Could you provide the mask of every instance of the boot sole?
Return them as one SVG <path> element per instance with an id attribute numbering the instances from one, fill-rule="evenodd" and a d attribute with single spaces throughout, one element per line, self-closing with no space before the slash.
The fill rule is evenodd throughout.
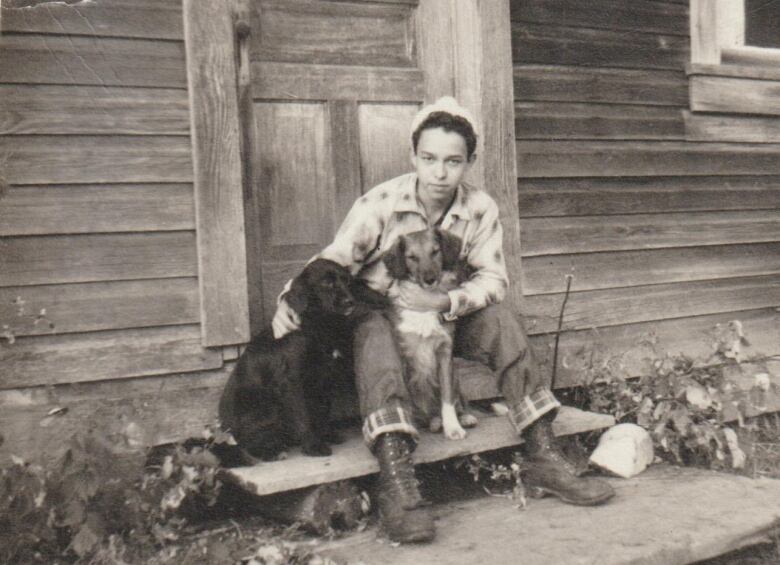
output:
<path id="1" fill-rule="evenodd" d="M 560 493 L 543 487 L 533 486 L 527 486 L 526 489 L 529 496 L 533 498 L 542 498 L 547 495 L 554 496 L 564 502 L 570 504 L 580 506 L 596 506 L 602 504 L 610 499 L 615 495 L 614 491 L 606 493 L 600 497 L 585 500 L 581 499 L 572 499 Z"/>

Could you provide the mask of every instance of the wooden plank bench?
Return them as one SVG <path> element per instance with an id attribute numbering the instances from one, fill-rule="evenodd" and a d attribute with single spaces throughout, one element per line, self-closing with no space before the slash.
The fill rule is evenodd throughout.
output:
<path id="1" fill-rule="evenodd" d="M 334 446 L 333 453 L 330 457 L 310 457 L 302 455 L 298 450 L 291 452 L 286 459 L 270 462 L 263 462 L 253 466 L 233 468 L 225 471 L 227 477 L 255 495 L 268 495 L 372 474 L 379 470 L 376 460 L 367 449 L 358 429 L 351 429 L 344 443 Z M 415 463 L 428 463 L 490 450 L 519 445 L 522 440 L 514 433 L 506 416 L 482 416 L 477 427 L 470 430 L 466 439 L 458 441 L 446 440 L 442 434 L 433 434 L 423 430 L 415 455 Z M 614 424 L 614 418 L 609 415 L 591 413 L 570 407 L 562 407 L 552 427 L 557 436 L 569 435 L 608 427 Z"/>

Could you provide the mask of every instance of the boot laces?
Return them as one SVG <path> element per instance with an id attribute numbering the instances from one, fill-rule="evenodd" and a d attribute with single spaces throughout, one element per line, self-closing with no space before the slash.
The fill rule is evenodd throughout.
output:
<path id="1" fill-rule="evenodd" d="M 387 438 L 384 450 L 384 456 L 380 462 L 380 479 L 382 486 L 380 490 L 380 496 L 398 500 L 403 508 L 410 509 L 417 507 L 423 502 L 419 489 L 419 483 L 415 475 L 410 449 L 404 440 L 399 438 Z"/>

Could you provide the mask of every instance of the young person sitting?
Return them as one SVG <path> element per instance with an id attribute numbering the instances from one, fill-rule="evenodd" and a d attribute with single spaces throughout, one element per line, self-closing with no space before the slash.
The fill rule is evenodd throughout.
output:
<path id="1" fill-rule="evenodd" d="M 376 290 L 386 294 L 393 281 L 380 258 L 398 236 L 436 225 L 458 236 L 463 242 L 461 253 L 474 273 L 464 284 L 448 293 L 433 291 L 414 285 L 400 286 L 400 298 L 410 309 L 439 311 L 445 319 L 456 321 L 454 355 L 486 363 L 493 371 L 509 408 L 509 419 L 515 431 L 523 437 L 528 467 L 523 476 L 525 484 L 554 495 L 571 504 L 590 505 L 603 503 L 615 494 L 609 484 L 596 478 L 580 477 L 558 447 L 550 425 L 560 405 L 544 381 L 518 315 L 500 304 L 508 287 L 498 206 L 490 195 L 462 180 L 476 159 L 477 130 L 475 119 L 450 96 L 420 110 L 411 126 L 411 172 L 378 185 L 357 199 L 332 241 L 317 257 L 330 259 L 346 267 Z M 411 418 L 409 395 L 404 383 L 402 363 L 394 339 L 393 327 L 381 311 L 374 311 L 358 322 L 354 337 L 354 363 L 365 441 L 379 462 L 378 504 L 381 522 L 391 540 L 402 542 L 429 541 L 436 535 L 433 520 L 419 492 L 411 457 L 419 437 Z M 276 337 L 298 328 L 300 321 L 281 295 L 273 322 Z"/>

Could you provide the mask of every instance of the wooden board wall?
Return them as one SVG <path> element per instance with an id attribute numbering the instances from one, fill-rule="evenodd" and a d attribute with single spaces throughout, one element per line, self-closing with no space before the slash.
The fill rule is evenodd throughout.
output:
<path id="1" fill-rule="evenodd" d="M 619 354 L 636 346 L 645 334 L 656 330 L 668 351 L 703 354 L 708 346 L 707 325 L 742 318 L 748 338 L 761 340 L 754 353 L 780 352 L 780 325 L 776 310 L 780 300 L 780 147 L 775 136 L 761 139 L 761 145 L 728 142 L 733 136 L 696 143 L 687 133 L 688 85 L 685 69 L 689 59 L 688 3 L 656 0 L 635 0 L 628 9 L 620 0 L 595 0 L 585 5 L 575 0 L 512 0 L 512 18 L 519 201 L 523 263 L 523 287 L 529 331 L 544 341 L 555 331 L 568 275 L 573 275 L 572 291 L 566 309 L 564 342 L 598 342 Z M 574 369 L 577 360 L 567 357 L 560 384 L 572 384 L 585 378 Z M 733 131 L 741 124 L 721 122 L 716 126 Z M 743 133 L 744 141 L 755 141 L 755 129 Z M 761 123 L 766 132 L 772 124 Z"/>
<path id="2" fill-rule="evenodd" d="M 76 386 L 82 399 L 99 399 L 100 405 L 115 397 L 133 405 L 141 395 L 151 399 L 168 374 L 215 370 L 223 366 L 223 351 L 204 349 L 201 344 L 192 160 L 181 0 L 97 0 L 73 5 L 69 3 L 3 2 L 0 42 L 0 167 L 11 186 L 0 200 L 0 324 L 16 341 L 0 338 L 0 388 L 7 420 L 1 425 L 7 442 L 0 452 L 4 463 L 9 452 L 28 456 L 45 444 L 30 438 L 49 435 L 47 447 L 63 440 L 56 423 L 47 429 L 38 412 L 33 422 L 15 411 L 35 398 L 61 398 Z M 113 417 L 107 413 L 95 422 L 100 425 Z"/>

